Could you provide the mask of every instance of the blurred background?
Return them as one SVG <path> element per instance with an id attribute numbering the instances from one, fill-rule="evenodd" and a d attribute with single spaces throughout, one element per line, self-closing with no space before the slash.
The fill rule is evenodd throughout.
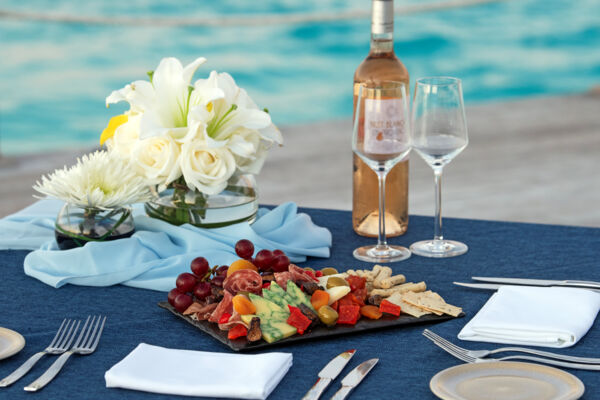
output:
<path id="1" fill-rule="evenodd" d="M 73 162 L 77 155 L 94 148 L 110 117 L 125 111 L 125 104 L 105 108 L 105 97 L 133 80 L 142 79 L 166 56 L 177 56 L 185 64 L 202 55 L 209 60 L 197 71 L 195 78 L 205 77 L 212 70 L 229 72 L 261 107 L 267 107 L 286 140 L 284 148 L 274 149 L 259 179 L 261 202 L 273 204 L 291 200 L 305 206 L 349 209 L 351 205 L 350 117 L 352 113 L 352 74 L 370 48 L 370 0 L 264 0 L 260 1 L 224 0 L 218 2 L 146 0 L 81 2 L 69 0 L 2 0 L 0 8 L 0 217 L 33 203 L 31 186 L 41 174 Z M 444 215 L 460 217 L 600 226 L 600 179 L 595 172 L 600 164 L 600 11 L 597 0 L 523 0 L 493 1 L 395 0 L 395 50 L 413 78 L 430 75 L 448 75 L 462 77 L 470 132 L 470 146 L 446 169 Z M 411 213 L 433 214 L 433 179 L 431 171 L 418 157 L 411 157 Z"/>

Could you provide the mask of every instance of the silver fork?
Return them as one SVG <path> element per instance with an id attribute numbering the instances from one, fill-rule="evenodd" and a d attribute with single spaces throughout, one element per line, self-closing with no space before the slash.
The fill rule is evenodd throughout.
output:
<path id="1" fill-rule="evenodd" d="M 518 352 L 536 355 L 549 358 L 577 363 L 600 364 L 600 358 L 592 358 L 572 356 L 564 355 L 538 350 L 520 347 L 503 347 L 491 350 L 468 350 L 452 343 L 431 331 L 426 328 L 422 334 L 433 341 L 438 341 L 449 347 L 451 347 L 460 352 L 472 357 L 479 358 L 483 358 L 493 354 L 504 352 Z"/>
<path id="2" fill-rule="evenodd" d="M 600 371 L 600 365 L 596 364 L 575 363 L 571 362 L 561 361 L 539 357 L 520 355 L 509 356 L 498 358 L 482 358 L 469 355 L 461 348 L 449 342 L 452 346 L 450 346 L 445 343 L 425 334 L 425 331 L 423 334 L 435 344 L 453 356 L 467 363 L 478 363 L 499 361 L 518 360 L 531 361 L 568 368 L 587 370 Z"/>
<path id="3" fill-rule="evenodd" d="M 12 373 L 0 381 L 0 387 L 6 387 L 15 382 L 23 376 L 46 354 L 57 355 L 63 353 L 69 349 L 75 337 L 80 325 L 80 321 L 64 319 L 61 324 L 55 336 L 49 346 L 42 351 L 37 353 L 32 356 L 24 363 Z"/>
<path id="4" fill-rule="evenodd" d="M 63 354 L 50 366 L 46 372 L 33 382 L 23 389 L 27 391 L 37 391 L 41 389 L 53 379 L 60 371 L 68 359 L 73 354 L 88 355 L 94 352 L 99 342 L 106 319 L 98 316 L 97 320 L 95 315 L 88 326 L 90 316 L 88 316 L 77 340 L 71 349 Z M 100 324 L 101 319 L 102 323 Z"/>

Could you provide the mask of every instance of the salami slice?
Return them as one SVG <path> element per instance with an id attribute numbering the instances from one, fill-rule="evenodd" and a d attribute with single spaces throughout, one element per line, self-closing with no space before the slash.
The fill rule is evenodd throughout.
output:
<path id="1" fill-rule="evenodd" d="M 226 278 L 223 284 L 225 291 L 235 295 L 239 292 L 250 292 L 258 295 L 261 294 L 262 288 L 262 277 L 255 271 L 247 269 L 242 269 L 237 271 L 236 271 L 231 275 Z"/>
<path id="2" fill-rule="evenodd" d="M 233 314 L 232 294 L 227 291 L 224 291 L 224 296 L 210 316 L 208 320 L 211 322 L 218 322 L 223 314 L 226 313 Z"/>

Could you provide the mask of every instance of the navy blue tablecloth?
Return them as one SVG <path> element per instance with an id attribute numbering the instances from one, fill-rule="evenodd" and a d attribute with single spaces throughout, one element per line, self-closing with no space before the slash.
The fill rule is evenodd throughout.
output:
<path id="1" fill-rule="evenodd" d="M 436 399 L 429 389 L 429 380 L 439 371 L 460 363 L 420 335 L 425 327 L 454 340 L 462 327 L 480 309 L 491 293 L 452 286 L 452 280 L 469 281 L 472 275 L 594 280 L 600 281 L 600 229 L 457 219 L 444 219 L 446 237 L 466 242 L 471 248 L 466 255 L 449 259 L 428 259 L 415 256 L 403 262 L 391 264 L 395 273 L 404 273 L 411 282 L 423 280 L 449 302 L 463 307 L 467 317 L 433 325 L 396 328 L 277 347 L 272 350 L 293 353 L 293 366 L 269 399 L 299 399 L 314 382 L 321 367 L 341 351 L 354 348 L 358 351 L 344 373 L 367 358 L 378 357 L 381 362 L 352 394 L 351 399 L 401 398 Z M 24 251 L 1 251 L 0 256 L 0 326 L 18 331 L 25 337 L 27 345 L 19 354 L 0 362 L 0 378 L 6 376 L 33 354 L 48 345 L 63 317 L 83 318 L 90 314 L 104 314 L 109 317 L 98 350 L 90 356 L 73 356 L 55 380 L 37 394 L 25 393 L 22 388 L 42 373 L 53 361 L 52 357 L 45 358 L 24 378 L 9 388 L 0 388 L 0 398 L 105 399 L 156 399 L 170 397 L 142 392 L 105 388 L 104 372 L 124 357 L 141 342 L 173 348 L 228 352 L 225 346 L 155 305 L 167 297 L 163 293 L 118 286 L 103 288 L 70 286 L 54 289 L 23 274 Z M 311 259 L 303 266 L 347 268 L 363 268 L 368 266 L 351 258 L 354 247 L 374 241 L 352 233 L 350 212 L 313 209 L 304 209 L 318 224 L 330 228 L 334 239 L 331 259 Z M 394 244 L 408 245 L 414 241 L 431 237 L 433 226 L 431 217 L 411 217 L 408 234 L 389 240 Z M 600 327 L 598 321 L 576 346 L 558 351 L 568 354 L 600 357 Z M 586 384 L 585 399 L 600 399 L 600 372 L 569 370 Z M 337 379 L 322 398 L 330 398 L 340 385 Z M 490 344 L 464 342 L 466 348 L 487 348 Z M 239 372 L 233 364 L 229 375 L 233 381 Z M 200 371 L 207 366 L 181 365 Z"/>

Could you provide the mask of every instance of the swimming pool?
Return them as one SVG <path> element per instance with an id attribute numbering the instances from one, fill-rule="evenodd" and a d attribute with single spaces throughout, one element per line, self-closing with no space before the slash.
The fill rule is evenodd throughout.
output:
<path id="1" fill-rule="evenodd" d="M 123 111 L 125 106 L 104 107 L 104 99 L 111 91 L 144 76 L 164 56 L 176 56 L 186 63 L 199 56 L 209 58 L 196 74 L 196 78 L 207 75 L 213 69 L 230 72 L 261 106 L 269 108 L 274 121 L 279 125 L 347 118 L 352 112 L 351 90 L 353 71 L 368 51 L 370 22 L 361 20 L 289 25 L 206 27 L 163 27 L 71 24 L 0 19 L 0 151 L 5 155 L 95 144 L 109 117 Z M 400 16 L 396 16 L 395 31 L 396 51 L 413 77 L 442 74 L 463 77 L 465 98 L 468 103 L 502 100 L 527 96 L 582 92 L 600 83 L 600 16 L 597 0 L 560 1 L 552 0 L 515 0 L 464 8 Z M 215 16 L 235 14 L 285 14 L 370 8 L 370 2 L 365 0 L 322 1 L 292 0 L 198 2 L 189 0 L 167 3 L 156 0 L 77 2 L 70 0 L 5 0 L 0 7 L 4 9 L 93 16 Z M 407 2 L 395 1 L 398 6 Z"/>

